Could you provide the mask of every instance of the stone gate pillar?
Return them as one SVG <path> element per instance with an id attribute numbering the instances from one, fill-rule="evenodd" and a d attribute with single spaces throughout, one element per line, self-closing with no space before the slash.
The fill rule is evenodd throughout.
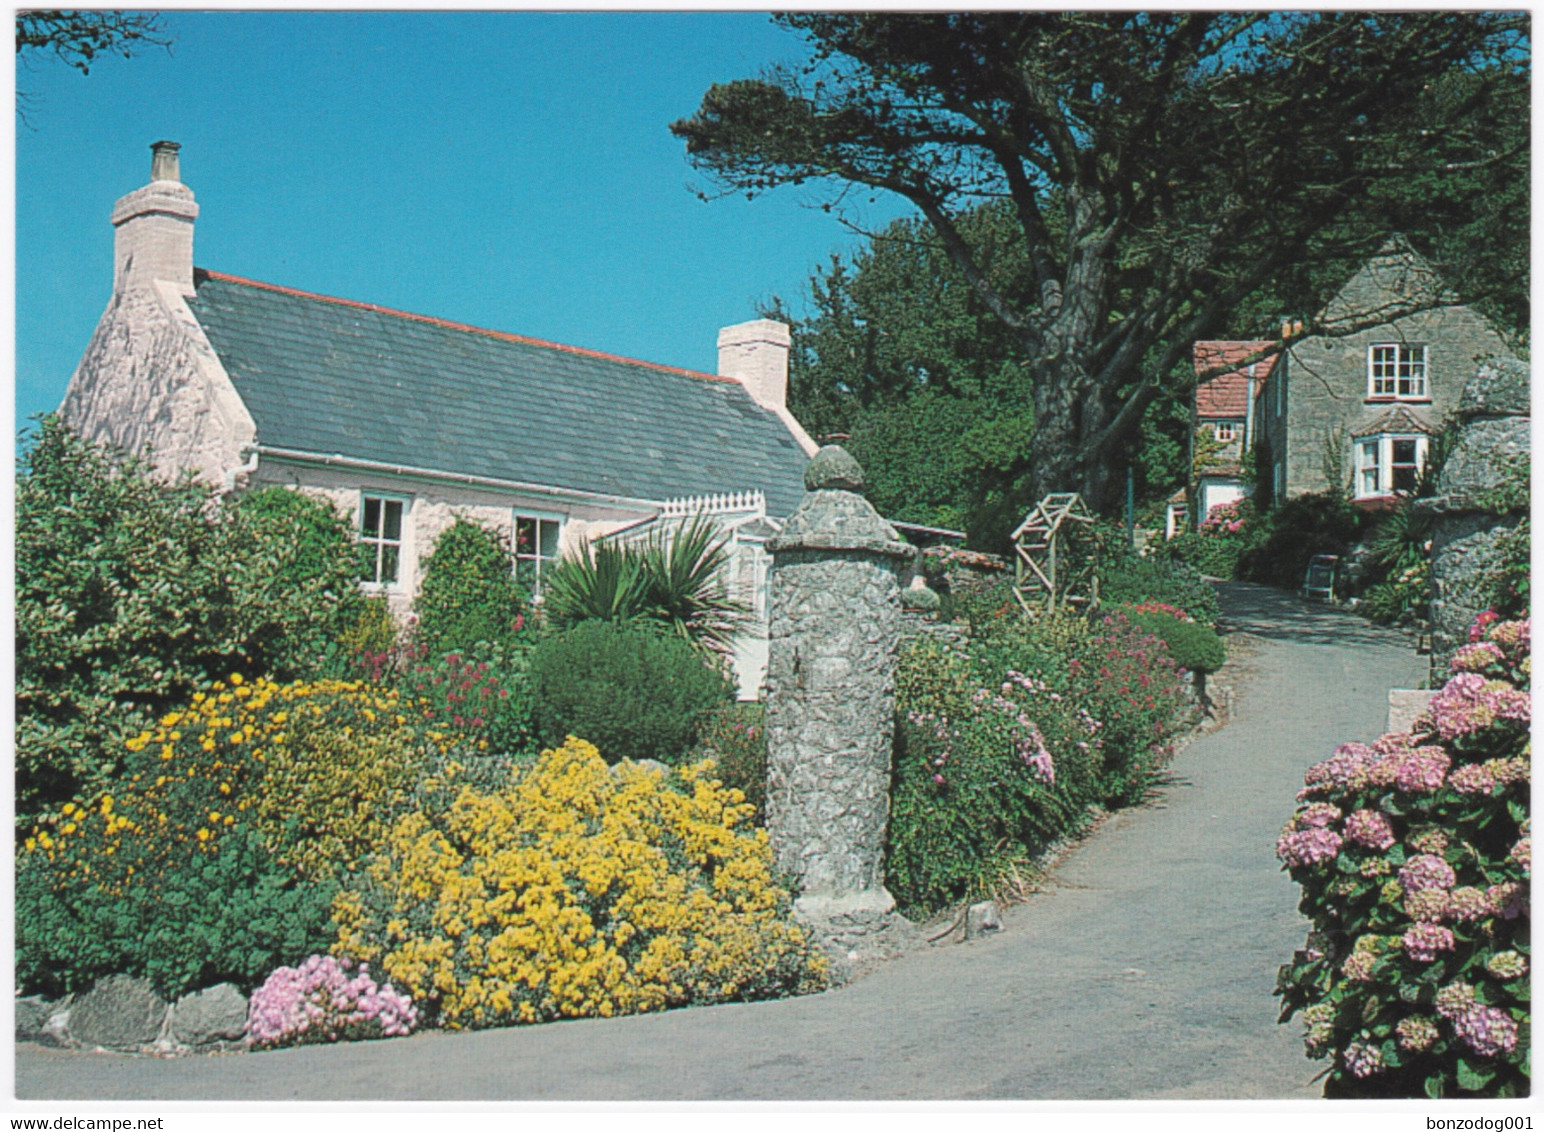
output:
<path id="1" fill-rule="evenodd" d="M 1431 553 L 1432 603 L 1431 607 L 1433 680 L 1439 684 L 1448 675 L 1448 662 L 1455 651 L 1467 642 L 1467 628 L 1486 607 L 1485 576 L 1500 564 L 1495 543 L 1526 516 L 1526 507 L 1505 513 L 1489 499 L 1504 482 L 1507 470 L 1522 467 L 1530 452 L 1529 367 L 1517 359 L 1500 359 L 1484 363 L 1466 385 L 1455 413 L 1458 423 L 1457 439 L 1438 479 L 1435 497 L 1418 500 L 1415 506 L 1435 515 Z"/>
<path id="2" fill-rule="evenodd" d="M 804 473 L 808 494 L 767 548 L 771 553 L 769 658 L 767 674 L 768 824 L 777 868 L 798 882 L 797 912 L 839 964 L 888 955 L 911 942 L 914 929 L 894 912 L 894 900 L 883 886 L 881 860 L 887 824 L 901 604 L 899 575 L 916 554 L 862 497 L 863 473 L 856 461 L 839 446 L 823 447 Z"/>

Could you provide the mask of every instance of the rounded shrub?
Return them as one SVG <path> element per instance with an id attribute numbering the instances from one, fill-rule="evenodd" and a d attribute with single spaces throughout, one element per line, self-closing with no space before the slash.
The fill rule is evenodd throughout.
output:
<path id="1" fill-rule="evenodd" d="M 499 645 L 521 629 L 526 595 L 512 573 L 512 556 L 503 536 L 459 515 L 439 536 L 424 568 L 424 577 L 413 607 L 417 618 L 414 639 L 427 658 L 437 658 L 450 651 L 466 651 L 480 642 Z"/>
<path id="2" fill-rule="evenodd" d="M 672 765 L 682 760 L 691 748 L 708 713 L 731 700 L 734 687 L 716 663 L 683 639 L 651 628 L 592 619 L 545 639 L 532 651 L 531 670 L 537 733 L 543 745 L 557 746 L 570 734 L 595 743 L 610 760 L 653 759 Z"/>
<path id="3" fill-rule="evenodd" d="M 579 1016 L 608 1016 L 699 1003 L 760 998 L 820 988 L 825 962 L 792 917 L 790 897 L 774 883 L 768 835 L 746 827 L 750 810 L 738 793 L 716 784 L 701 764 L 665 774 L 627 763 L 610 769 L 592 744 L 572 739 L 523 770 L 501 791 L 460 790 L 449 805 L 406 814 L 395 822 L 369 870 L 336 899 L 337 955 L 370 963 L 409 993 L 427 1020 L 452 1028 L 474 1028 Z"/>
<path id="4" fill-rule="evenodd" d="M 1162 554 L 1142 556 L 1120 551 L 1111 553 L 1099 566 L 1100 600 L 1105 605 L 1132 605 L 1157 602 L 1175 606 L 1191 618 L 1206 625 L 1214 625 L 1219 617 L 1219 605 L 1215 588 L 1201 576 L 1201 572 L 1185 561 Z"/>
<path id="5" fill-rule="evenodd" d="M 1277 992 L 1283 999 L 1282 1021 L 1301 1014 L 1309 1057 L 1330 1059 L 1325 1092 L 1332 1096 L 1519 1096 L 1528 1094 L 1530 829 L 1528 816 L 1530 694 L 1529 621 L 1495 623 L 1453 657 L 1451 676 L 1410 732 L 1385 735 L 1372 746 L 1349 742 L 1307 772 L 1300 806 L 1277 842 L 1277 855 L 1303 892 L 1300 909 L 1312 924 L 1307 943 L 1280 972 Z"/>
<path id="6" fill-rule="evenodd" d="M 1208 626 L 1174 615 L 1180 611 L 1147 603 L 1143 605 L 1124 607 L 1121 611 L 1133 627 L 1150 633 L 1162 640 L 1175 664 L 1190 672 L 1209 674 L 1218 670 L 1226 662 L 1226 649 L 1222 638 Z"/>

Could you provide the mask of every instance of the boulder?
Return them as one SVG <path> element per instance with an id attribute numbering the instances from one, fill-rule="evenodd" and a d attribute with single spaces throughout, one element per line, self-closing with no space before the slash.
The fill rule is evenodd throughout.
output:
<path id="1" fill-rule="evenodd" d="M 133 1051 L 157 1041 L 166 1017 L 167 1005 L 146 980 L 123 975 L 115 975 L 98 980 L 92 989 L 74 1003 L 69 1013 L 69 1035 L 73 1044 L 85 1047 Z"/>
<path id="2" fill-rule="evenodd" d="M 984 901 L 970 906 L 967 911 L 965 927 L 965 940 L 979 939 L 983 935 L 1002 930 L 1003 926 L 999 909 L 994 901 Z"/>
<path id="3" fill-rule="evenodd" d="M 28 1041 L 46 1045 L 61 1045 L 60 1034 L 64 1026 L 50 1027 L 50 1021 L 57 1015 L 64 1014 L 67 1018 L 67 1011 L 71 1001 L 69 997 L 59 1000 L 52 1000 L 41 996 L 34 995 L 17 997 L 15 1004 L 14 1032 L 16 1041 Z"/>
<path id="4" fill-rule="evenodd" d="M 170 1017 L 169 1036 L 177 1044 L 197 1048 L 241 1041 L 244 1037 L 248 1013 L 248 1001 L 233 984 L 223 983 L 216 986 L 185 995 L 173 1005 Z"/>

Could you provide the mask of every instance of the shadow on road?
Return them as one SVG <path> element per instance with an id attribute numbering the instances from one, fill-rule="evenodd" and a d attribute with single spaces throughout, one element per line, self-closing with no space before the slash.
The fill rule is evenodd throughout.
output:
<path id="1" fill-rule="evenodd" d="M 1308 644 L 1379 645 L 1410 645 L 1409 638 L 1398 631 L 1374 625 L 1352 613 L 1320 601 L 1307 599 L 1297 594 L 1246 582 L 1222 582 L 1217 584 L 1222 613 L 1218 629 L 1227 632 L 1243 632 L 1269 639 Z"/>

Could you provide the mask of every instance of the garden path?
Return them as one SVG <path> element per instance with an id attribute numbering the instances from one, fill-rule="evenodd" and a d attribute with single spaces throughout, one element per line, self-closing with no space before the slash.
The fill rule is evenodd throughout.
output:
<path id="1" fill-rule="evenodd" d="M 1346 739 L 1370 740 L 1381 732 L 1389 686 L 1416 686 L 1425 668 L 1405 639 L 1340 612 L 1253 585 L 1221 586 L 1226 626 L 1244 633 L 1234 717 L 1225 728 L 1197 739 L 1176 756 L 1168 783 L 1153 804 L 1116 814 L 1057 868 L 1042 893 L 1005 913 L 1005 932 L 972 943 L 917 952 L 837 992 L 797 999 L 464 1034 L 429 1033 L 392 1041 L 174 1060 L 73 1053 L 24 1045 L 16 1051 L 16 1094 L 20 1099 L 477 1100 L 692 1100 L 1168 1098 L 1286 1098 L 1318 1095 L 1295 1025 L 1275 1025 L 1274 971 L 1304 939 L 1294 887 L 1278 867 L 1272 848 L 1305 769 Z"/>

